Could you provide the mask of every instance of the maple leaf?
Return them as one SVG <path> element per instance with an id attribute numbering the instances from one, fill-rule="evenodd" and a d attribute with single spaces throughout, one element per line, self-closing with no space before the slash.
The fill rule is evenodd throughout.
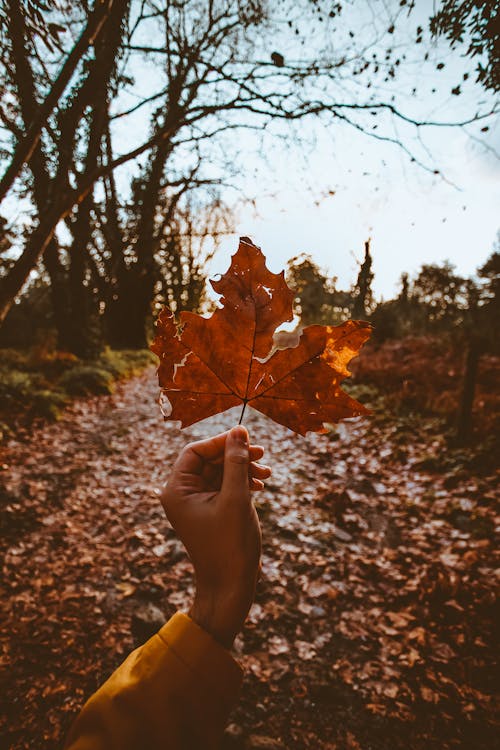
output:
<path id="1" fill-rule="evenodd" d="M 372 326 L 363 321 L 348 321 L 336 327 L 312 325 L 304 329 L 296 346 L 277 350 L 272 336 L 282 323 L 292 321 L 294 292 L 287 286 L 283 272 L 275 274 L 266 269 L 264 253 L 247 238 L 241 238 L 238 250 L 232 257 L 230 269 L 218 280 L 209 282 L 220 296 L 220 307 L 208 318 L 189 312 L 181 312 L 178 323 L 168 308 L 163 309 L 156 323 L 157 331 L 151 348 L 160 358 L 158 373 L 160 387 L 169 404 L 168 419 L 179 420 L 184 427 L 240 404 L 249 405 L 281 424 L 303 435 L 308 431 L 324 432 L 324 424 L 368 413 L 367 409 L 341 389 L 340 382 L 350 374 L 347 365 L 370 335 Z"/>

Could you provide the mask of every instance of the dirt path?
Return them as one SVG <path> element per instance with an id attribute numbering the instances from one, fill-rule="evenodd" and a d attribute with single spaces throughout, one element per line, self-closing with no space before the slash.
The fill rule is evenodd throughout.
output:
<path id="1" fill-rule="evenodd" d="M 236 644 L 237 655 L 248 670 L 241 699 L 224 742 L 232 748 L 392 748 L 493 748 L 495 733 L 493 698 L 493 558 L 492 523 L 495 477 L 491 472 L 474 477 L 468 469 L 438 460 L 445 445 L 425 426 L 382 419 L 342 425 L 331 435 L 299 438 L 252 411 L 245 420 L 254 442 L 263 444 L 274 474 L 258 501 L 264 536 L 263 576 L 249 622 Z M 115 396 L 77 402 L 57 424 L 37 428 L 9 444 L 1 460 L 2 522 L 1 639 L 0 748 L 50 748 L 60 741 L 79 706 L 131 649 L 173 612 L 188 605 L 193 590 L 190 563 L 164 518 L 158 502 L 159 489 L 177 452 L 187 441 L 226 429 L 238 420 L 238 409 L 181 432 L 158 415 L 154 373 L 150 371 L 120 387 Z"/>

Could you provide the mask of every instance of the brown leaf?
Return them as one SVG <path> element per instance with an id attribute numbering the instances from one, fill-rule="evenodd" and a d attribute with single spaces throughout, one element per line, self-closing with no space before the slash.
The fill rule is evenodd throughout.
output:
<path id="1" fill-rule="evenodd" d="M 368 413 L 366 408 L 346 394 L 340 387 L 341 381 L 350 374 L 347 365 L 370 335 L 372 326 L 362 321 L 349 321 L 337 327 L 313 325 L 304 329 L 297 346 L 276 350 L 273 335 L 282 323 L 292 321 L 294 292 L 287 287 L 283 272 L 275 274 L 268 271 L 262 251 L 246 238 L 242 238 L 229 270 L 217 281 L 210 281 L 214 289 L 221 297 L 221 305 L 209 318 L 183 311 L 177 324 L 170 310 L 164 309 L 157 320 L 157 334 L 150 348 L 160 357 L 158 376 L 163 395 L 169 402 L 166 418 L 180 421 L 184 427 L 240 404 L 247 404 L 300 434 L 310 431 L 322 432 L 325 424 Z"/>

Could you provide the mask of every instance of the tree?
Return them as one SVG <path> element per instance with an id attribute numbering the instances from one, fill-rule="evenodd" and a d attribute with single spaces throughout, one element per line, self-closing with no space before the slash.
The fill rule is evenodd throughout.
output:
<path id="1" fill-rule="evenodd" d="M 454 265 L 447 261 L 442 264 L 424 264 L 412 285 L 412 299 L 420 305 L 425 314 L 425 324 L 428 329 L 433 331 L 448 329 L 458 326 L 463 322 L 464 315 L 468 308 L 468 287 L 466 279 L 456 274 Z"/>
<path id="2" fill-rule="evenodd" d="M 120 40 L 120 29 L 128 9 L 128 0 L 116 0 L 110 2 L 98 25 L 99 35 L 83 32 L 83 37 L 94 41 L 93 58 L 87 61 L 86 74 L 82 75 L 66 100 L 59 103 L 57 120 L 48 131 L 53 141 L 57 136 L 57 147 L 48 154 L 49 148 L 37 138 L 33 143 L 30 165 L 33 201 L 38 210 L 38 224 L 30 235 L 22 253 L 3 280 L 3 299 L 0 293 L 0 319 L 7 313 L 13 298 L 42 254 L 51 280 L 52 298 L 60 345 L 82 355 L 89 354 L 88 319 L 86 308 L 86 291 L 84 287 L 85 261 L 84 223 L 88 224 L 91 199 L 84 196 L 76 218 L 69 226 L 79 234 L 80 244 L 73 243 L 69 272 L 62 266 L 54 232 L 59 220 L 69 213 L 73 202 L 67 198 L 78 190 L 71 187 L 70 172 L 76 172 L 76 179 L 85 181 L 90 172 L 96 169 L 100 150 L 100 140 L 105 121 L 103 115 L 107 87 L 112 76 Z M 7 32 L 13 63 L 9 68 L 9 79 L 19 107 L 17 114 L 28 134 L 32 124 L 38 122 L 39 110 L 36 105 L 37 97 L 37 72 L 30 58 L 36 47 L 22 7 L 16 0 L 8 0 Z M 88 146 L 81 173 L 76 171 L 78 157 L 75 150 L 82 140 L 81 128 L 89 108 L 94 102 L 89 130 Z M 19 135 L 18 146 L 22 148 L 23 140 Z M 88 181 L 89 194 L 93 185 L 93 181 Z"/>
<path id="3" fill-rule="evenodd" d="M 431 33 L 436 37 L 443 35 L 448 39 L 452 47 L 467 44 L 466 54 L 473 59 L 478 59 L 476 70 L 478 82 L 486 88 L 496 92 L 500 91 L 500 16 L 498 3 L 491 0 L 481 0 L 481 2 L 471 2 L 471 0 L 442 0 L 435 13 L 430 19 L 429 25 Z"/>
<path id="4" fill-rule="evenodd" d="M 374 276 L 372 269 L 373 261 L 370 250 L 370 238 L 365 243 L 365 252 L 364 259 L 360 266 L 356 283 L 352 294 L 353 298 L 353 317 L 363 319 L 367 317 L 373 304 L 373 299 L 372 284 Z"/>
<path id="5" fill-rule="evenodd" d="M 472 414 L 480 358 L 484 353 L 489 352 L 498 354 L 500 350 L 498 339 L 498 322 L 500 318 L 500 253 L 496 249 L 483 266 L 478 269 L 479 283 L 469 280 L 468 289 L 468 304 L 464 327 L 466 336 L 465 361 L 460 403 L 457 418 L 456 435 L 458 444 L 466 444 L 471 440 L 473 431 Z"/>
<path id="6" fill-rule="evenodd" d="M 336 279 L 328 279 L 309 254 L 302 254 L 291 259 L 288 264 L 288 282 L 291 288 L 296 292 L 295 309 L 300 318 L 303 327 L 313 324 L 324 323 L 329 313 L 332 294 Z"/>
<path id="7" fill-rule="evenodd" d="M 161 191 L 167 186 L 179 188 L 188 182 L 197 162 L 201 163 L 198 179 L 208 186 L 222 182 L 234 184 L 239 141 L 233 135 L 246 129 L 261 132 L 271 124 L 278 135 L 297 134 L 290 126 L 306 117 L 322 118 L 328 124 L 343 123 L 377 139 L 396 143 L 431 173 L 436 167 L 412 151 L 405 134 L 399 140 L 390 133 L 393 118 L 412 132 L 432 123 L 408 116 L 386 92 L 404 59 L 393 39 L 402 18 L 399 4 L 375 21 L 366 40 L 346 35 L 338 15 L 350 11 L 349 6 L 304 0 L 297 5 L 289 0 L 276 4 L 189 0 L 173 3 L 166 0 L 109 0 L 99 34 L 82 54 L 78 65 L 72 69 L 73 42 L 67 48 L 57 32 L 49 54 L 29 21 L 24 4 L 3 0 L 9 12 L 1 52 L 9 103 L 1 118 L 15 151 L 26 153 L 25 142 L 35 143 L 28 169 L 21 172 L 14 188 L 28 191 L 36 217 L 27 226 L 27 238 L 20 254 L 0 283 L 0 322 L 43 254 L 53 287 L 54 306 L 65 310 L 64 293 L 70 297 L 71 342 L 79 338 L 82 352 L 87 347 L 76 327 L 84 328 L 91 278 L 94 272 L 89 255 L 89 235 L 95 211 L 95 188 L 110 193 L 110 173 L 127 162 L 135 163 L 130 188 L 115 190 L 115 232 L 123 232 L 128 200 L 135 199 L 135 237 L 113 246 L 131 257 L 115 268 L 136 264 L 123 289 L 119 276 L 114 277 L 113 298 L 138 299 L 129 327 L 136 346 L 146 342 L 146 324 L 154 297 L 155 273 L 154 252 L 162 220 L 159 211 Z M 40 12 L 46 28 L 45 14 L 55 12 L 56 26 L 71 25 L 73 33 L 84 38 L 89 22 L 88 5 L 81 0 L 57 11 L 46 5 Z M 150 120 L 150 134 L 115 157 L 119 133 L 140 112 Z M 67 226 L 74 236 L 68 264 L 58 249 L 58 227 Z M 65 87 L 51 97 L 56 70 L 72 70 Z M 23 85 L 28 78 L 34 110 L 27 114 Z M 488 108 L 463 120 L 471 123 L 491 114 Z M 141 81 L 151 78 L 148 92 L 134 82 L 139 68 Z M 139 97 L 131 104 L 125 103 L 129 89 Z M 37 123 L 35 140 L 28 137 L 32 123 Z M 366 85 L 356 86 L 357 79 L 364 79 Z M 332 45 L 332 34 L 340 42 Z M 146 164 L 138 159 L 147 154 Z"/>
<path id="8" fill-rule="evenodd" d="M 80 36 L 68 55 L 60 72 L 43 102 L 36 106 L 36 102 L 32 101 L 33 113 L 28 122 L 25 122 L 25 134 L 19 139 L 10 163 L 0 182 L 0 201 L 3 199 L 23 166 L 28 163 L 35 152 L 43 130 L 46 126 L 49 118 L 64 92 L 83 56 L 88 50 L 90 44 L 94 44 L 111 12 L 113 0 L 96 3 Z M 28 3 L 24 6 L 14 0 L 7 0 L 7 24 L 11 26 L 10 38 L 14 47 L 18 44 L 24 44 L 26 40 L 26 32 L 31 22 L 31 30 L 42 35 L 46 46 L 51 47 L 48 37 L 56 38 L 59 32 L 64 31 L 64 27 L 51 23 L 45 24 L 43 15 Z M 55 5 L 49 2 L 45 9 L 53 9 Z M 31 71 L 26 70 L 29 76 Z"/>
<path id="9" fill-rule="evenodd" d="M 287 275 L 289 286 L 296 292 L 295 305 L 296 312 L 300 319 L 300 325 L 304 327 L 313 324 L 334 325 L 348 319 L 351 305 L 351 298 L 349 293 L 336 289 L 336 277 L 329 278 L 315 262 L 309 254 L 304 253 L 289 260 Z"/>

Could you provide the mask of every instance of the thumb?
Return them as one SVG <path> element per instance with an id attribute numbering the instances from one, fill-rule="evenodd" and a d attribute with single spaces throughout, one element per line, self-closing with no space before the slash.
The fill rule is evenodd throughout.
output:
<path id="1" fill-rule="evenodd" d="M 221 490 L 224 494 L 230 495 L 236 493 L 240 493 L 248 491 L 249 485 L 248 471 L 249 463 L 249 441 L 247 431 L 245 427 L 238 425 L 230 430 L 227 436 L 225 444 L 223 478 Z"/>

